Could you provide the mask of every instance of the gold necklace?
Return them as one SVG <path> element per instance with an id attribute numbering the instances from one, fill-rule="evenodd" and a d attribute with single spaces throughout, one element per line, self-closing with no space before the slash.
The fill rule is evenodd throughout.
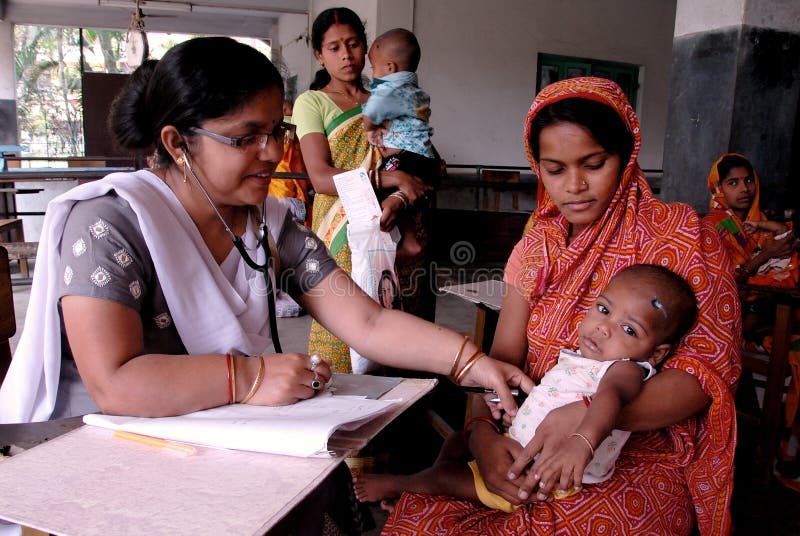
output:
<path id="1" fill-rule="evenodd" d="M 329 88 L 326 88 L 327 92 L 330 93 L 338 94 L 344 96 L 353 103 L 357 105 L 361 105 L 362 104 L 359 100 L 355 99 L 347 93 L 343 91 L 334 90 Z M 358 95 L 361 95 L 360 91 Z"/>

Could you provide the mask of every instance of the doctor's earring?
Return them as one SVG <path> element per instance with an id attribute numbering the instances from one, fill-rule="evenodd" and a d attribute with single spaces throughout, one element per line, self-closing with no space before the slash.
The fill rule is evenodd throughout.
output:
<path id="1" fill-rule="evenodd" d="M 177 165 L 182 167 L 183 173 L 183 181 L 184 183 L 188 183 L 187 165 L 184 157 L 182 156 L 181 156 L 176 159 L 176 163 Z"/>

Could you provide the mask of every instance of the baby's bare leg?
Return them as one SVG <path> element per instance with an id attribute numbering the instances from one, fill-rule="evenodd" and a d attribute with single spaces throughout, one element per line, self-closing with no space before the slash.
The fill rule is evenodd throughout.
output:
<path id="1" fill-rule="evenodd" d="M 414 226 L 414 222 L 409 218 L 401 216 L 397 220 L 397 225 L 401 235 L 401 239 L 397 247 L 396 255 L 398 259 L 402 260 L 415 258 L 422 253 L 422 247 L 417 238 Z"/>

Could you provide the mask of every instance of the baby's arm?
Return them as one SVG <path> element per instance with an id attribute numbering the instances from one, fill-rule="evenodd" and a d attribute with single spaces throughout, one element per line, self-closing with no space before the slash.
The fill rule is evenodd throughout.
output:
<path id="1" fill-rule="evenodd" d="M 379 148 L 383 148 L 383 137 L 387 130 L 386 126 L 383 123 L 379 124 L 374 123 L 365 115 L 362 123 L 367 135 L 368 140 L 371 145 Z"/>
<path id="2" fill-rule="evenodd" d="M 383 125 L 379 124 L 377 125 L 370 120 L 365 114 L 362 119 L 363 123 L 363 128 L 368 132 L 374 131 L 374 130 Z"/>
<path id="3" fill-rule="evenodd" d="M 761 221 L 748 221 L 750 220 L 744 222 L 744 226 L 749 233 L 756 229 L 772 232 L 778 234 L 786 232 L 789 228 L 784 224 L 780 222 L 767 220 Z"/>
<path id="4" fill-rule="evenodd" d="M 594 451 L 613 430 L 621 409 L 639 393 L 643 384 L 643 369 L 635 363 L 628 361 L 620 361 L 610 366 L 603 377 L 583 419 L 573 434 L 569 435 L 552 455 L 545 459 L 541 455 L 533 465 L 533 470 L 540 478 L 540 493 L 548 496 L 553 489 L 567 490 L 581 486 L 584 470 L 593 457 Z"/>

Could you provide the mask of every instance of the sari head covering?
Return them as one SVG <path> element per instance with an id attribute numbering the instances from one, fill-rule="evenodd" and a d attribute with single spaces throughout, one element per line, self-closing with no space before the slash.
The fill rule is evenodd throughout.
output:
<path id="1" fill-rule="evenodd" d="M 614 274 L 633 263 L 659 264 L 684 277 L 697 296 L 699 319 L 660 369 L 678 369 L 694 377 L 711 401 L 706 411 L 664 429 L 633 433 L 619 457 L 614 475 L 608 481 L 584 487 L 580 494 L 568 500 L 525 504 L 512 513 L 489 511 L 471 502 L 416 494 L 403 494 L 384 528 L 384 534 L 425 534 L 427 529 L 449 534 L 506 534 L 601 533 L 690 534 L 695 517 L 702 535 L 727 534 L 731 530 L 730 510 L 736 429 L 733 395 L 740 373 L 740 311 L 732 270 L 714 229 L 703 225 L 691 207 L 677 203 L 667 205 L 655 198 L 636 160 L 640 145 L 639 121 L 618 85 L 603 78 L 580 78 L 561 81 L 542 89 L 530 108 L 525 127 L 525 143 L 533 172 L 540 171 L 530 148 L 531 124 L 539 112 L 549 105 L 570 98 L 590 99 L 614 109 L 634 137 L 633 151 L 620 176 L 619 184 L 604 214 L 569 239 L 569 224 L 543 187 L 538 189 L 538 204 L 531 226 L 514 250 L 519 257 L 518 269 L 507 269 L 506 279 L 527 298 L 530 308 L 525 369 L 530 376 L 538 380 L 557 363 L 560 348 L 578 346 L 577 327 L 591 305 Z"/>

